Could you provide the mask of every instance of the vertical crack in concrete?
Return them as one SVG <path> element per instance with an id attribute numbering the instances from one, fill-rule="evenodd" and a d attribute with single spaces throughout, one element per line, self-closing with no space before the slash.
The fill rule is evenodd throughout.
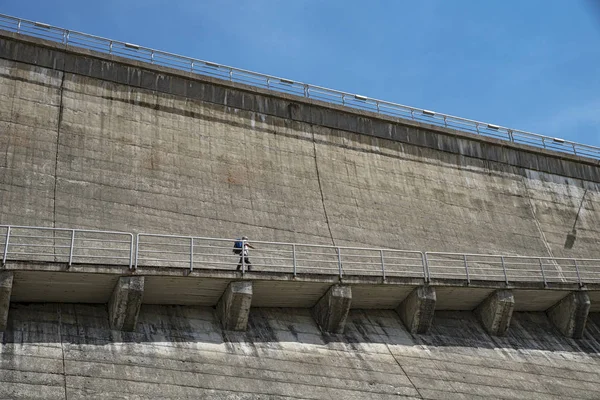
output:
<path id="1" fill-rule="evenodd" d="M 554 259 L 554 255 L 539 221 L 536 214 L 535 207 L 533 203 L 531 195 L 526 182 L 527 177 L 523 177 L 522 181 L 524 186 L 527 199 L 531 212 L 532 216 L 537 228 L 543 243 L 550 257 Z M 560 265 L 554 260 L 551 261 L 560 276 L 562 281 L 566 281 L 563 271 Z"/>
<path id="2" fill-rule="evenodd" d="M 335 240 L 333 236 L 329 219 L 327 211 L 325 204 L 324 197 L 320 175 L 318 161 L 316 146 L 316 140 L 314 130 L 311 126 L 312 139 L 313 145 L 313 151 L 315 162 L 316 172 L 322 204 L 325 218 L 328 229 L 332 242 L 333 246 L 336 246 Z"/>
<path id="3" fill-rule="evenodd" d="M 59 148 L 60 142 L 60 133 L 63 116 L 63 107 L 64 109 L 63 101 L 63 97 L 65 76 L 65 72 L 62 72 L 61 82 L 59 90 L 59 110 L 57 128 L 56 152 L 55 161 L 54 179 L 53 200 L 53 227 L 56 227 L 56 201 L 57 187 L 57 183 L 58 175 L 57 177 L 58 167 Z"/>
<path id="4" fill-rule="evenodd" d="M 62 357 L 63 373 L 64 395 L 65 400 L 68 400 L 67 390 L 66 371 L 66 366 L 64 349 L 62 337 L 62 320 L 61 305 L 59 304 L 57 305 L 58 321 L 58 333 L 59 341 L 61 349 Z"/>

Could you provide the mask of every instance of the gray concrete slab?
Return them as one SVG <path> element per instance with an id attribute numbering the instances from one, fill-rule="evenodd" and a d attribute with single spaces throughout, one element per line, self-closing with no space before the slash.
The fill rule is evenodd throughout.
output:
<path id="1" fill-rule="evenodd" d="M 514 296 L 511 290 L 501 289 L 495 291 L 478 306 L 474 311 L 477 316 L 488 333 L 493 336 L 505 336 L 509 328 L 515 304 Z"/>
<path id="2" fill-rule="evenodd" d="M 116 330 L 131 331 L 135 331 L 139 312 L 142 303 L 144 292 L 144 276 L 128 276 L 119 278 L 115 286 L 111 297 L 108 303 L 108 315 L 111 328 Z"/>
<path id="3" fill-rule="evenodd" d="M 13 271 L 1 271 L 0 274 L 0 332 L 3 332 L 7 326 L 8 316 L 10 305 L 11 294 L 13 285 Z"/>
<path id="4" fill-rule="evenodd" d="M 436 303 L 436 289 L 430 286 L 423 286 L 413 290 L 408 296 L 396 309 L 396 311 L 407 328 L 410 333 L 417 334 L 427 334 L 432 324 Z"/>
<path id="5" fill-rule="evenodd" d="M 241 331 L 245 331 L 247 327 L 248 319 L 252 302 L 253 290 L 252 282 L 248 281 L 235 281 L 228 284 L 216 306 L 217 314 L 221 320 L 221 324 L 224 330 Z"/>
<path id="6" fill-rule="evenodd" d="M 352 290 L 350 286 L 338 285 L 332 285 L 329 289 L 314 306 L 311 311 L 315 320 L 323 332 L 332 333 L 343 333 L 348 313 L 351 307 L 352 297 Z"/>
<path id="7" fill-rule="evenodd" d="M 557 328 L 567 337 L 579 339 L 583 337 L 584 332 L 590 308 L 590 300 L 587 292 L 572 292 L 546 311 L 547 315 Z"/>

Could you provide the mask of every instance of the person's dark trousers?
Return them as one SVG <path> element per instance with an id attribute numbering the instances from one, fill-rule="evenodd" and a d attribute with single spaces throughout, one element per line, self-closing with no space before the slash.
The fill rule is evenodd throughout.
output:
<path id="1" fill-rule="evenodd" d="M 237 266 L 237 270 L 240 270 L 242 265 L 242 258 L 249 272 L 250 270 L 251 272 L 252 268 L 251 263 L 248 257 L 240 257 L 240 258 L 239 262 Z"/>

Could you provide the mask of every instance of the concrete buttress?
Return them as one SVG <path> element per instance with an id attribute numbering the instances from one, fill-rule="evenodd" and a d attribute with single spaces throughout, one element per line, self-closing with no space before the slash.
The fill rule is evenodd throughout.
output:
<path id="1" fill-rule="evenodd" d="M 547 310 L 546 313 L 552 322 L 566 337 L 575 338 L 582 338 L 591 304 L 588 294 L 585 292 L 572 292 L 556 304 Z"/>
<path id="2" fill-rule="evenodd" d="M 248 319 L 251 306 L 253 291 L 253 287 L 252 282 L 246 281 L 236 281 L 230 283 L 225 290 L 218 303 L 216 309 L 222 325 L 223 329 L 237 331 L 245 331 L 247 328 Z"/>
<path id="3" fill-rule="evenodd" d="M 435 309 L 436 299 L 436 293 L 434 288 L 430 286 L 422 286 L 413 290 L 408 296 L 395 310 L 399 315 L 407 329 L 414 334 L 423 334 L 428 333 L 432 323 Z"/>
<path id="4" fill-rule="evenodd" d="M 136 326 L 137 320 L 142 302 L 144 290 L 144 284 L 145 280 L 143 276 L 132 276 L 128 277 L 120 277 L 116 284 L 108 304 L 109 320 L 111 328 L 115 330 L 130 331 L 134 331 Z"/>
<path id="5" fill-rule="evenodd" d="M 13 281 L 13 271 L 4 271 L 0 273 L 0 332 L 6 331 L 7 326 L 8 314 L 10 306 L 10 301 L 12 289 Z"/>
<path id="6" fill-rule="evenodd" d="M 515 304 L 514 296 L 511 290 L 500 289 L 495 291 L 482 302 L 474 311 L 485 329 L 490 335 L 497 336 L 505 336 L 509 328 Z"/>
<path id="7" fill-rule="evenodd" d="M 312 313 L 313 317 L 323 332 L 334 333 L 343 333 L 347 316 L 350 309 L 352 298 L 352 292 L 350 286 L 334 285 L 324 294 L 312 309 Z"/>

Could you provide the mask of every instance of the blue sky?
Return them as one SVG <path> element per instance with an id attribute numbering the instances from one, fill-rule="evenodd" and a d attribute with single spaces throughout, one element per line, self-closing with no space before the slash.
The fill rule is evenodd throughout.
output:
<path id="1" fill-rule="evenodd" d="M 600 146 L 600 0 L 511 0 L 494 2 L 474 0 L 391 1 L 311 0 L 281 1 L 251 0 L 172 0 L 107 0 L 102 2 L 18 0 L 0 0 L 2 13 L 180 54 L 417 107 Z"/>

